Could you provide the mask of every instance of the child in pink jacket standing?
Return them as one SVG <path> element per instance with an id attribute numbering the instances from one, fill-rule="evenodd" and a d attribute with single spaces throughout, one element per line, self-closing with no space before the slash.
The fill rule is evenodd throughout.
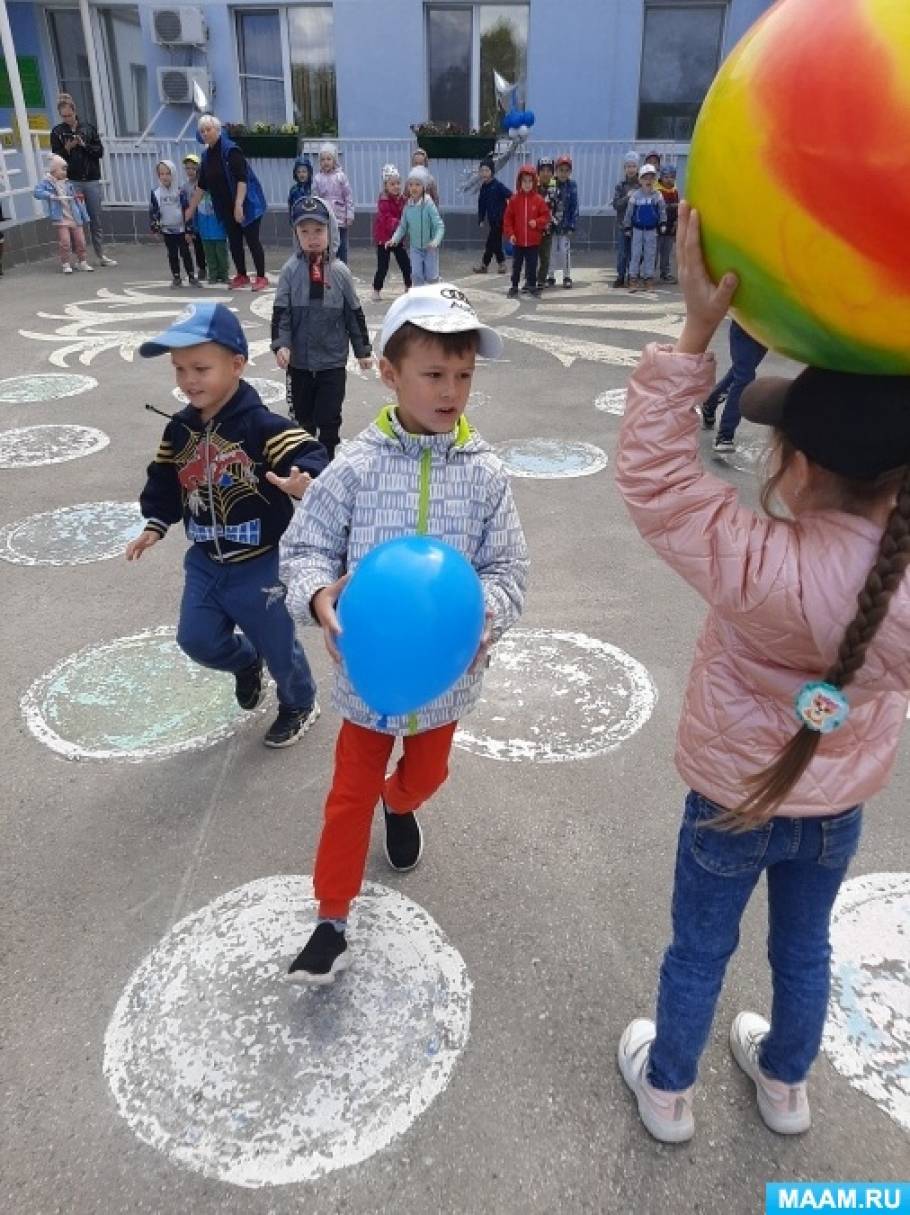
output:
<path id="1" fill-rule="evenodd" d="M 372 300 L 379 301 L 393 253 L 401 271 L 406 292 L 411 286 L 411 267 L 407 250 L 400 244 L 390 248 L 387 244 L 397 230 L 407 199 L 402 190 L 400 175 L 395 164 L 386 164 L 382 171 L 382 189 L 378 199 L 373 225 L 373 238 L 377 253 L 377 268 L 373 282 Z"/>
<path id="2" fill-rule="evenodd" d="M 746 389 L 741 402 L 743 417 L 772 427 L 775 467 L 761 500 L 783 502 L 789 516 L 760 515 L 740 505 L 734 488 L 704 471 L 699 464 L 696 407 L 713 384 L 716 363 L 706 348 L 727 311 L 738 283 L 728 274 L 715 288 L 702 261 L 697 214 L 681 204 L 677 251 L 687 313 L 676 347 L 648 346 L 632 378 L 620 440 L 617 483 L 640 534 L 709 604 L 688 685 L 677 742 L 676 767 L 690 788 L 679 836 L 672 906 L 672 938 L 661 968 L 655 1020 L 632 1020 L 619 1041 L 618 1063 L 647 1129 L 662 1142 L 683 1142 L 693 1135 L 692 1090 L 728 962 L 738 943 L 740 918 L 763 872 L 767 875 L 772 1002 L 769 1019 L 741 1011 L 729 1031 L 732 1056 L 755 1085 L 759 1112 L 772 1131 L 797 1134 L 811 1125 L 806 1078 L 820 1047 L 828 1003 L 831 908 L 859 842 L 863 803 L 887 784 L 903 729 L 910 685 L 910 589 L 903 575 L 910 560 L 910 377 L 853 375 L 809 368 L 794 380 L 762 378 Z"/>
<path id="3" fill-rule="evenodd" d="M 315 175 L 313 182 L 312 193 L 327 203 L 334 213 L 339 229 L 339 244 L 335 256 L 347 265 L 348 251 L 348 228 L 353 224 L 355 213 L 352 189 L 346 176 L 339 166 L 338 149 L 334 143 L 326 142 L 321 145 L 319 151 L 319 170 Z"/>

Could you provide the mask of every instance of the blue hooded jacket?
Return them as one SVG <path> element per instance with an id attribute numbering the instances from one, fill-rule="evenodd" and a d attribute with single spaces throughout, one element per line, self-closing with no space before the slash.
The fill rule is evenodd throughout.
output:
<path id="1" fill-rule="evenodd" d="M 289 217 L 292 213 L 294 205 L 298 198 L 311 196 L 313 181 L 313 164 L 307 155 L 301 154 L 296 159 L 294 164 L 293 181 L 288 197 Z M 297 180 L 297 170 L 302 167 L 308 170 L 308 179 L 302 183 Z"/>
<path id="2" fill-rule="evenodd" d="M 262 186 L 249 161 L 246 157 L 247 189 L 244 205 L 244 227 L 253 223 L 263 215 L 267 209 L 267 204 Z M 231 197 L 235 198 L 237 182 L 230 167 L 230 153 L 235 149 L 240 150 L 234 142 L 222 131 L 218 143 L 222 160 L 224 177 Z M 213 148 L 206 146 L 202 153 L 202 166 L 204 170 Z"/>

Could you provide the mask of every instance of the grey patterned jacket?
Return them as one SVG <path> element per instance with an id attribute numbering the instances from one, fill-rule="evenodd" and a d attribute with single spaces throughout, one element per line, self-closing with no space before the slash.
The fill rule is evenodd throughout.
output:
<path id="1" fill-rule="evenodd" d="M 423 532 L 451 544 L 468 558 L 480 577 L 495 641 L 516 622 L 522 610 L 529 563 L 526 544 L 506 472 L 486 442 L 474 433 L 463 416 L 454 432 L 438 435 L 411 435 L 403 430 L 391 405 L 382 411 L 376 421 L 348 444 L 308 490 L 281 542 L 281 575 L 288 588 L 287 605 L 293 617 L 311 622 L 310 603 L 315 592 L 353 570 L 370 550 L 389 539 Z M 425 731 L 459 719 L 473 707 L 481 693 L 482 673 L 466 674 L 450 691 L 410 716 L 390 716 L 381 723 L 382 732 L 398 735 Z M 344 718 L 373 730 L 380 729 L 380 717 L 357 696 L 342 666 L 337 669 L 332 703 Z"/>

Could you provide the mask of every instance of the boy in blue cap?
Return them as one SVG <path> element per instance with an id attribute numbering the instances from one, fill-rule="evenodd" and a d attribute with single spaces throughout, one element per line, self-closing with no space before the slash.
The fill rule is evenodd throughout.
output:
<path id="1" fill-rule="evenodd" d="M 268 410 L 254 389 L 242 377 L 248 354 L 247 341 L 236 315 L 222 304 L 193 305 L 165 333 L 139 346 L 141 357 L 170 353 L 178 387 L 189 400 L 188 406 L 170 417 L 140 498 L 145 530 L 126 547 L 127 560 L 137 560 L 182 519 L 191 544 L 183 561 L 186 577 L 177 633 L 178 645 L 200 665 L 234 674 L 237 701 L 243 709 L 254 710 L 263 698 L 263 659 L 277 685 L 279 710 L 265 737 L 266 746 L 283 747 L 295 743 L 319 716 L 315 684 L 284 600 L 286 594 L 278 573 L 278 543 L 312 477 L 328 464 L 326 450 L 300 427 Z"/>

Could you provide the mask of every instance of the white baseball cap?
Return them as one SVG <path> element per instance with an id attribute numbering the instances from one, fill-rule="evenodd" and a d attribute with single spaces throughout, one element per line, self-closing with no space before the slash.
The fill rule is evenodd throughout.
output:
<path id="1" fill-rule="evenodd" d="M 658 169 L 653 165 L 649 163 L 646 163 L 640 167 L 639 174 L 640 177 L 651 174 L 658 177 Z"/>
<path id="2" fill-rule="evenodd" d="M 415 287 L 395 301 L 388 310 L 376 346 L 377 353 L 381 355 L 388 341 L 404 324 L 409 323 L 432 333 L 455 333 L 475 330 L 479 333 L 478 354 L 486 358 L 499 358 L 503 348 L 501 337 L 492 328 L 482 323 L 464 291 L 449 283 L 441 282 L 435 284 Z"/>

